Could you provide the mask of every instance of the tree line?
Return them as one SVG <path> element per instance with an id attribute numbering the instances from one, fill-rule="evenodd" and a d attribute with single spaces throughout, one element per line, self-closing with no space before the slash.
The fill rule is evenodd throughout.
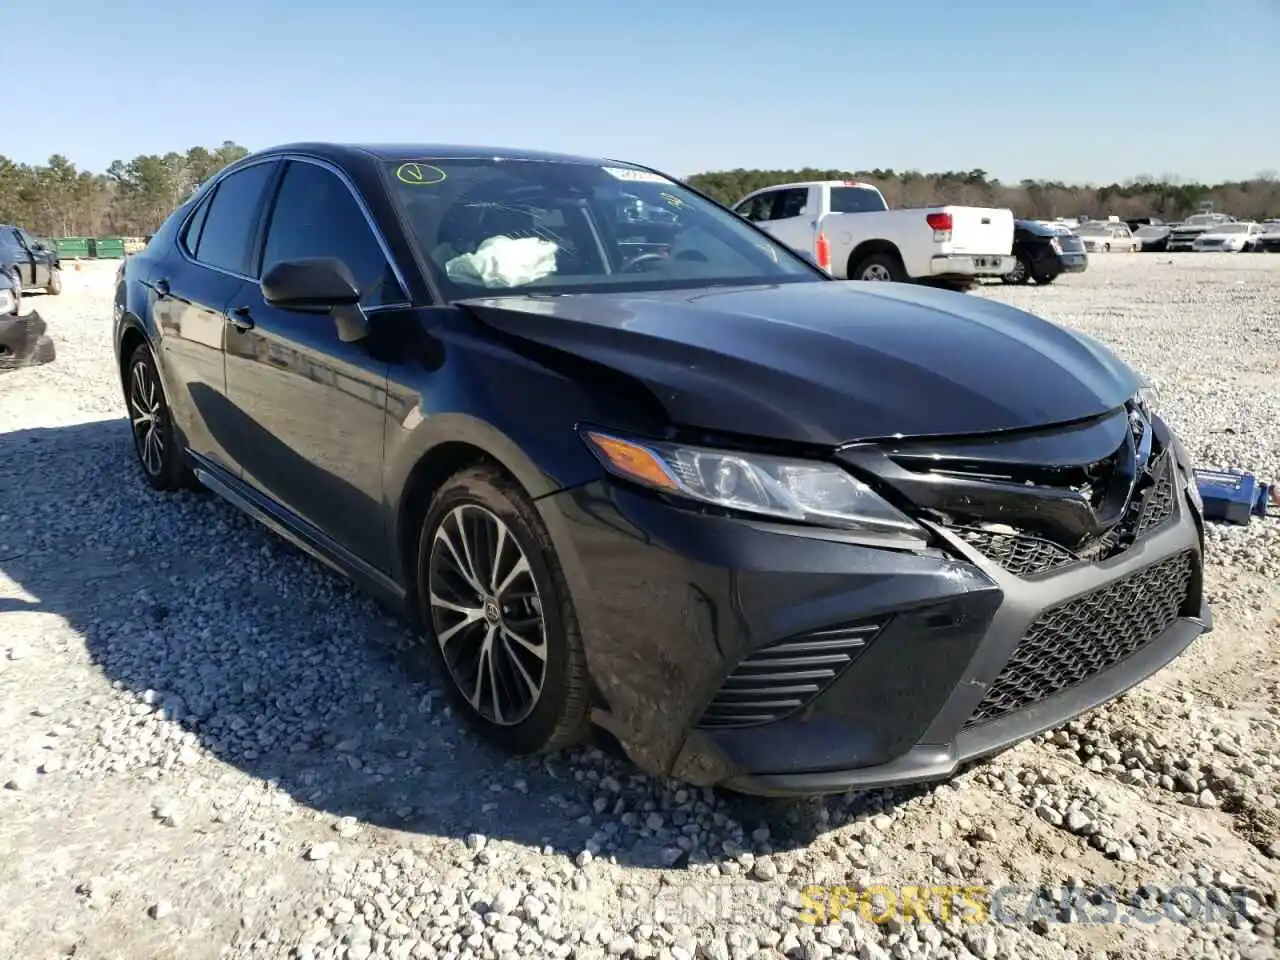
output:
<path id="1" fill-rule="evenodd" d="M 1247 219 L 1280 218 L 1280 182 L 1274 173 L 1262 173 L 1250 180 L 1208 185 L 1167 175 L 1158 179 L 1148 176 L 1102 186 L 1025 179 L 1016 184 L 1005 184 L 980 169 L 934 173 L 880 169 L 857 171 L 806 169 L 796 170 L 740 169 L 699 173 L 687 178 L 688 183 L 726 205 L 759 188 L 785 182 L 826 179 L 856 179 L 877 185 L 891 207 L 911 207 L 947 203 L 1008 207 L 1021 217 L 1041 218 L 1118 215 L 1123 218 L 1153 216 L 1168 220 L 1182 219 L 1208 200 L 1214 209 Z M 37 236 L 147 236 L 204 180 L 249 151 L 232 141 L 224 141 L 218 148 L 192 147 L 184 153 L 149 154 L 111 163 L 104 174 L 78 169 L 65 155 L 54 155 L 43 165 L 18 164 L 0 155 L 0 222 L 21 225 Z"/>
<path id="2" fill-rule="evenodd" d="M 0 155 L 0 223 L 20 225 L 38 237 L 91 236 L 147 236 L 154 232 L 167 215 L 200 184 L 224 166 L 248 154 L 246 149 L 230 140 L 215 149 L 195 146 L 182 153 L 150 154 L 112 162 L 104 174 L 78 169 L 65 155 L 54 155 L 43 165 L 18 164 Z"/>

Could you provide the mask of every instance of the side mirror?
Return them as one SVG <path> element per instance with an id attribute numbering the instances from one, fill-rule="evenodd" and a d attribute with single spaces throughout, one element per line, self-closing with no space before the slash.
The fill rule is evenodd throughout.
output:
<path id="1" fill-rule="evenodd" d="M 332 315 L 341 342 L 358 342 L 369 334 L 368 324 L 359 304 L 361 294 L 349 269 L 339 258 L 318 257 L 279 261 L 266 270 L 260 282 L 260 288 L 266 304 L 282 309 Z"/>
<path id="2" fill-rule="evenodd" d="M 267 304 L 283 309 L 307 312 L 326 313 L 337 307 L 358 305 L 360 294 L 350 270 L 339 258 L 317 257 L 276 262 L 263 274 L 260 284 L 262 294 Z"/>

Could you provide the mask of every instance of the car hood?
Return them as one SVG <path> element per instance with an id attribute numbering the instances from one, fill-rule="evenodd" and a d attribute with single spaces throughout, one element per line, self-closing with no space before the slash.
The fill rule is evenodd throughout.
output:
<path id="1" fill-rule="evenodd" d="M 691 427 L 823 445 L 885 437 L 966 435 L 1041 426 L 1096 416 L 1122 404 L 1141 384 L 1136 374 L 1100 343 L 1022 311 L 980 297 L 914 285 L 833 281 L 648 293 L 505 296 L 462 301 L 459 305 L 501 332 L 603 365 L 647 385 L 674 423 Z"/>

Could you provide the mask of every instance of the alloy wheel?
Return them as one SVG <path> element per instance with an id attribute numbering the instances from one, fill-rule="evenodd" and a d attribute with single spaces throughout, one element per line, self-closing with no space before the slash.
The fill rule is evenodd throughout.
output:
<path id="1" fill-rule="evenodd" d="M 133 366 L 130 380 L 129 401 L 130 415 L 136 450 L 143 467 L 151 477 L 159 477 L 164 469 L 165 458 L 164 413 L 163 400 L 156 378 L 147 362 L 136 362 Z"/>
<path id="2" fill-rule="evenodd" d="M 892 279 L 889 269 L 885 266 L 878 263 L 870 265 L 862 271 L 862 281 L 891 281 Z"/>
<path id="3" fill-rule="evenodd" d="M 547 673 L 547 641 L 540 594 L 526 555 L 507 525 L 491 511 L 476 504 L 462 504 L 444 516 L 435 531 L 429 552 L 428 597 L 435 636 L 454 682 L 476 712 L 495 725 L 514 726 L 528 717 L 541 697 Z"/>
<path id="4" fill-rule="evenodd" d="M 1015 258 L 1015 264 L 1007 275 L 1009 281 L 1015 283 L 1020 283 L 1025 279 L 1026 273 L 1026 266 L 1023 260 L 1019 258 Z"/>

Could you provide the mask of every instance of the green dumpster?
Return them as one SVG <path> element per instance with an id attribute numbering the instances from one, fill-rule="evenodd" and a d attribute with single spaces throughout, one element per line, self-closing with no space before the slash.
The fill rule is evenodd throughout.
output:
<path id="1" fill-rule="evenodd" d="M 91 256 L 90 245 L 91 241 L 87 238 L 73 238 L 57 238 L 53 240 L 54 247 L 60 259 L 83 259 Z"/>
<path id="2" fill-rule="evenodd" d="M 95 239 L 94 248 L 96 257 L 102 259 L 123 259 L 125 254 L 123 237 L 104 237 Z"/>

